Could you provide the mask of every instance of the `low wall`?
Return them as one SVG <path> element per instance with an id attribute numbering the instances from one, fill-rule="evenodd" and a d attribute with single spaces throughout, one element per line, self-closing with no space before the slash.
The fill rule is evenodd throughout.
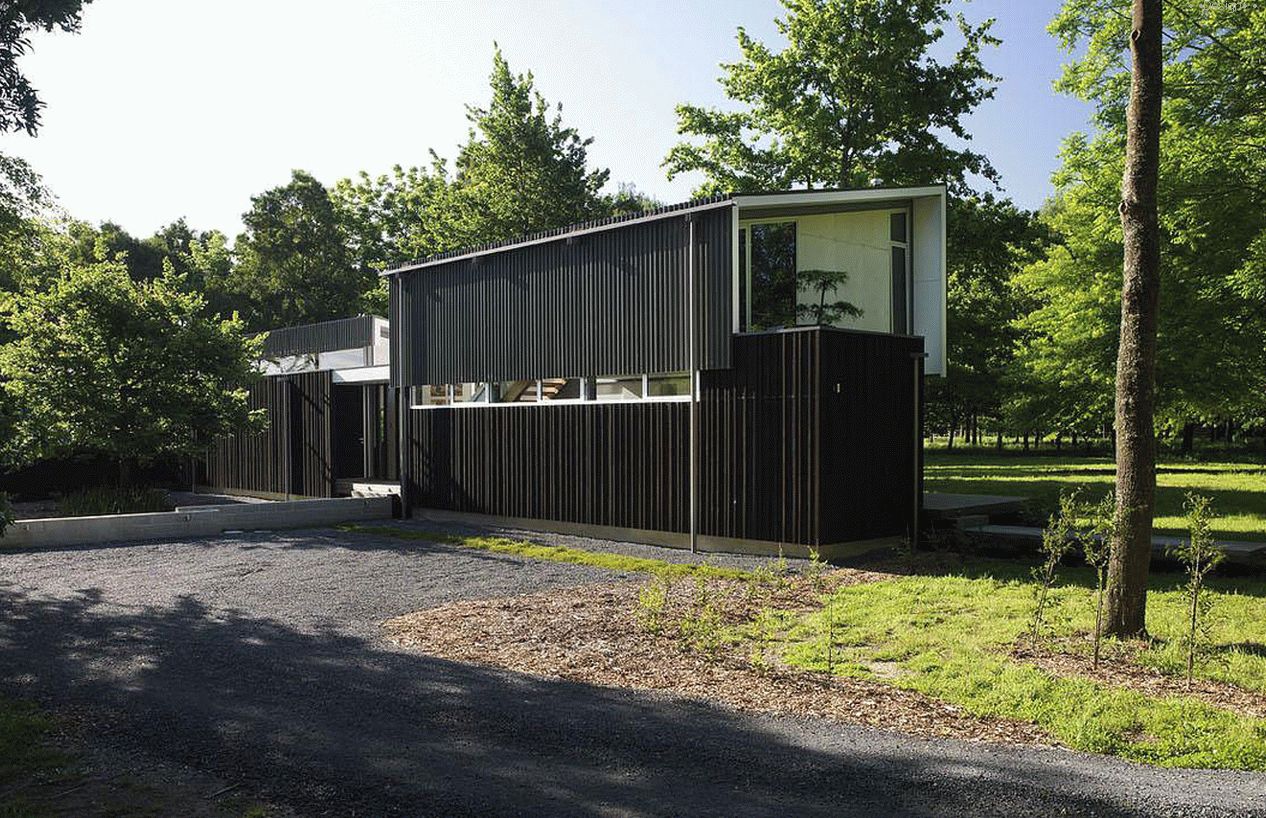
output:
<path id="1" fill-rule="evenodd" d="M 227 531 L 319 527 L 346 522 L 392 518 L 394 497 L 368 497 L 297 500 L 279 502 L 181 507 L 168 512 L 35 519 L 18 521 L 6 529 L 0 539 L 0 549 L 79 545 L 123 541 L 162 539 L 181 540 L 219 535 Z"/>

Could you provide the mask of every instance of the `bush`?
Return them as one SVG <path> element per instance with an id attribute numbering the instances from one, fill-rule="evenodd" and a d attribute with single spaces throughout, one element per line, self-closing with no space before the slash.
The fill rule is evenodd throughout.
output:
<path id="1" fill-rule="evenodd" d="M 173 507 L 164 490 L 140 487 L 121 487 L 101 486 L 84 489 L 64 495 L 58 502 L 59 513 L 63 516 L 83 516 L 113 514 L 171 511 Z"/>
<path id="2" fill-rule="evenodd" d="M 5 529 L 14 522 L 15 518 L 7 493 L 0 492 L 0 537 L 3 537 Z"/>

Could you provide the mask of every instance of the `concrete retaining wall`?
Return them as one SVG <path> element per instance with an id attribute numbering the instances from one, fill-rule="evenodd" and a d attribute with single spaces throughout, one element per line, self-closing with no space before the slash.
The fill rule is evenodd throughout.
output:
<path id="1" fill-rule="evenodd" d="M 22 520 L 5 529 L 0 541 L 0 549 L 34 547 L 63 546 L 152 539 L 178 540 L 214 536 L 226 531 L 318 527 L 346 522 L 392 518 L 394 497 L 368 497 L 297 500 L 279 502 L 181 507 L 172 512 L 165 512 Z"/>

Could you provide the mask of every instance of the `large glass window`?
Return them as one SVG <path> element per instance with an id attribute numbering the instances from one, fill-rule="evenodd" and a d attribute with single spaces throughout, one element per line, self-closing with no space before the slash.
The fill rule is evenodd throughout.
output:
<path id="1" fill-rule="evenodd" d="M 750 299 L 751 329 L 756 331 L 795 326 L 796 322 L 797 288 L 796 273 L 796 226 L 794 222 L 750 224 L 747 242 L 750 246 Z"/>
<path id="2" fill-rule="evenodd" d="M 910 291 L 908 251 L 908 214 L 904 211 L 890 214 L 891 268 L 891 331 L 896 334 L 909 334 Z"/>
<path id="3" fill-rule="evenodd" d="M 601 377 L 594 379 L 594 399 L 601 401 L 638 400 L 643 398 L 643 378 L 639 376 L 629 376 L 627 377 Z"/>
<path id="4" fill-rule="evenodd" d="M 690 378 L 688 374 L 675 374 L 671 375 L 648 376 L 646 386 L 646 398 L 660 398 L 682 396 L 689 396 L 690 390 Z"/>

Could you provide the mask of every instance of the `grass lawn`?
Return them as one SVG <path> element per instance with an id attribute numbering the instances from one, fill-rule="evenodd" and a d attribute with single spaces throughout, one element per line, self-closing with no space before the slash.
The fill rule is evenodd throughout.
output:
<path id="1" fill-rule="evenodd" d="M 563 562 L 628 573 L 649 573 L 671 577 L 698 576 L 720 579 L 742 579 L 748 574 L 740 569 L 723 568 L 706 563 L 678 563 L 606 552 L 596 552 L 575 548 L 541 544 L 495 536 L 457 536 L 431 531 L 385 526 L 350 524 L 338 527 L 345 531 L 400 539 L 438 542 L 472 549 L 542 561 Z"/>
<path id="2" fill-rule="evenodd" d="M 0 697 L 0 793 L 7 793 L 24 784 L 35 775 L 55 770 L 65 759 L 58 753 L 48 748 L 44 738 L 51 724 L 47 716 L 30 704 Z M 20 790 L 0 800 L 0 818 L 36 815 L 37 811 Z"/>
<path id="3" fill-rule="evenodd" d="M 1064 457 L 1001 455 L 976 452 L 956 453 L 928 450 L 925 462 L 925 490 L 956 493 L 1014 495 L 1030 498 L 1033 512 L 1044 519 L 1056 506 L 1060 492 L 1083 487 L 1088 499 L 1095 500 L 1113 486 L 1115 471 L 1113 460 L 1105 457 Z M 1186 532 L 1181 510 L 1186 493 L 1193 491 L 1213 497 L 1216 518 L 1211 521 L 1214 536 L 1220 540 L 1266 542 L 1266 467 L 1259 462 L 1215 462 L 1162 461 L 1158 469 L 1155 532 L 1183 537 Z"/>
<path id="4" fill-rule="evenodd" d="M 1022 565 L 1010 561 L 971 560 L 957 576 L 908 576 L 842 588 L 827 597 L 823 609 L 784 616 L 787 641 L 783 659 L 792 665 L 826 671 L 828 635 L 833 631 L 832 670 L 836 674 L 878 680 L 955 704 L 974 714 L 1032 722 L 1069 747 L 1167 766 L 1266 770 L 1266 721 L 1177 692 L 1157 695 L 1132 687 L 1095 681 L 1077 673 L 1046 669 L 1012 651 L 1026 642 L 1035 589 Z M 1266 584 L 1258 580 L 1216 579 L 1208 655 L 1198 662 L 1196 676 L 1258 694 L 1266 693 Z M 1156 575 L 1148 605 L 1148 623 L 1154 642 L 1140 647 L 1132 660 L 1121 656 L 1121 646 L 1111 645 L 1109 664 L 1132 661 L 1179 677 L 1185 672 L 1185 655 L 1180 644 L 1184 607 L 1177 575 Z M 1049 645 L 1088 654 L 1094 614 L 1093 587 L 1088 572 L 1069 570 L 1054 594 Z"/>

